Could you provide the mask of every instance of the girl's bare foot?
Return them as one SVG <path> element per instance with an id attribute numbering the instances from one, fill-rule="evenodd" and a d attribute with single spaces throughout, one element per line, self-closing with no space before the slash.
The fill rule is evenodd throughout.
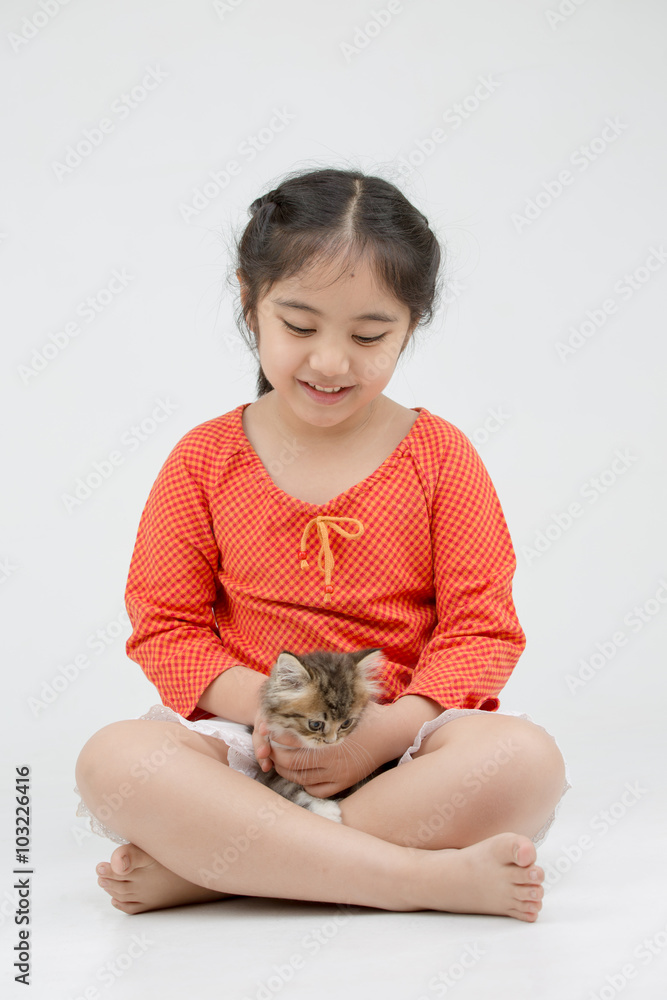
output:
<path id="1" fill-rule="evenodd" d="M 426 850 L 411 849 L 417 864 L 430 876 L 425 883 L 430 886 L 428 898 L 421 903 L 421 907 L 452 912 L 504 915 L 531 922 L 536 920 L 542 906 L 544 870 L 535 864 L 536 848 L 532 841 L 523 835 L 504 832 L 462 849 Z"/>
<path id="2" fill-rule="evenodd" d="M 111 902 L 116 908 L 130 914 L 198 902 L 204 902 L 224 898 L 231 898 L 229 894 L 208 889 L 189 882 L 172 872 L 135 845 L 126 843 L 115 849 L 108 863 L 104 862 L 97 866 L 98 884 L 112 897 Z"/>
<path id="3" fill-rule="evenodd" d="M 407 848 L 414 864 L 406 866 L 405 872 L 408 876 L 401 902 L 397 901 L 395 910 L 411 911 L 429 909 L 452 912 L 503 915 L 530 922 L 535 921 L 542 907 L 544 871 L 536 864 L 536 847 L 529 838 L 520 834 L 503 833 L 462 849 L 426 850 Z M 212 901 L 233 896 L 191 883 L 167 869 L 135 845 L 127 844 L 116 848 L 109 862 L 98 865 L 98 883 L 112 898 L 112 905 L 129 914 L 198 902 Z"/>

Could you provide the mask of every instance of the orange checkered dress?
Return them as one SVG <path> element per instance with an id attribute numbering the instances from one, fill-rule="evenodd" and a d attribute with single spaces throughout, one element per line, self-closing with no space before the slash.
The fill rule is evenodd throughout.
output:
<path id="1" fill-rule="evenodd" d="M 371 475 L 321 506 L 286 495 L 272 480 L 243 431 L 242 416 L 246 403 L 185 433 L 170 453 L 151 490 L 140 521 L 124 597 L 133 628 L 125 650 L 157 688 L 164 704 L 192 721 L 212 716 L 196 705 L 204 689 L 225 670 L 238 664 L 268 674 L 282 648 L 297 653 L 318 649 L 348 651 L 379 646 L 384 652 L 383 704 L 411 694 L 429 697 L 445 708 L 479 708 L 493 712 L 500 706 L 498 698 L 525 646 L 525 637 L 516 615 L 511 591 L 516 559 L 502 509 L 488 473 L 470 441 L 458 428 L 423 407 L 405 438 Z"/>

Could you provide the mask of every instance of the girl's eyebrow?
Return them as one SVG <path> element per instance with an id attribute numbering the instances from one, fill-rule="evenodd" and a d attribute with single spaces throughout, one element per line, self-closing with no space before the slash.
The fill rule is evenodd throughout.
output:
<path id="1" fill-rule="evenodd" d="M 297 300 L 272 298 L 270 301 L 280 306 L 298 309 L 316 314 L 317 316 L 322 315 L 321 311 Z M 398 322 L 398 317 L 384 313 L 367 313 L 352 317 L 350 321 L 372 321 L 386 323 L 393 323 Z"/>

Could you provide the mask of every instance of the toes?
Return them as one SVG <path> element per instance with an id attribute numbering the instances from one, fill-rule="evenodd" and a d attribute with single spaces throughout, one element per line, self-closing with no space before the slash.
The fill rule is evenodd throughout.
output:
<path id="1" fill-rule="evenodd" d="M 113 851 L 110 860 L 110 865 L 113 872 L 118 876 L 125 877 L 136 868 L 145 866 L 150 863 L 153 859 L 134 844 L 128 843 L 120 846 Z"/>
<path id="2" fill-rule="evenodd" d="M 97 883 L 106 893 L 112 894 L 115 890 L 115 883 L 109 880 L 101 878 L 98 878 Z"/>
<path id="3" fill-rule="evenodd" d="M 97 883 L 115 900 L 122 903 L 133 902 L 138 902 L 137 897 L 140 892 L 139 888 L 134 880 L 102 880 Z"/>
<path id="4" fill-rule="evenodd" d="M 544 889 L 540 884 L 532 887 L 527 885 L 525 886 L 516 886 L 514 890 L 514 895 L 516 899 L 523 901 L 530 901 L 541 900 L 544 895 Z"/>
<path id="5" fill-rule="evenodd" d="M 517 899 L 512 906 L 508 907 L 508 914 L 523 920 L 533 921 L 536 920 L 543 905 L 541 900 L 535 900 L 531 899 L 527 901 L 523 902 Z"/>
<path id="6" fill-rule="evenodd" d="M 508 911 L 508 915 L 517 919 L 528 922 L 533 922 L 537 920 L 538 914 L 537 912 L 527 912 L 523 910 L 509 909 Z"/>
<path id="7" fill-rule="evenodd" d="M 111 903 L 115 908 L 129 914 L 141 912 L 144 908 L 143 904 L 142 904 L 137 901 L 123 901 L 116 898 L 112 898 Z"/>
<path id="8" fill-rule="evenodd" d="M 526 837 L 520 836 L 515 839 L 513 847 L 513 854 L 515 863 L 520 867 L 525 868 L 533 864 L 536 859 L 536 849 L 534 843 Z"/>
<path id="9" fill-rule="evenodd" d="M 534 865 L 527 872 L 527 878 L 525 878 L 525 884 L 539 884 L 544 880 L 545 876 L 544 870 L 540 866 Z M 522 883 L 524 882 L 523 873 L 519 876 Z"/>
<path id="10" fill-rule="evenodd" d="M 127 889 L 123 889 L 123 883 L 118 880 L 111 878 L 103 878 L 99 877 L 97 881 L 98 885 L 107 893 L 114 896 L 122 895 L 124 892 L 127 893 Z"/>
<path id="11" fill-rule="evenodd" d="M 121 876 L 128 873 L 132 869 L 131 857 L 131 853 L 130 849 L 132 845 L 124 844 L 114 850 L 110 859 L 110 866 L 114 874 Z"/>
<path id="12" fill-rule="evenodd" d="M 522 903 L 517 902 L 516 907 L 524 912 L 524 913 L 537 915 L 542 908 L 543 905 L 541 900 L 532 900 L 532 899 Z"/>
<path id="13" fill-rule="evenodd" d="M 541 884 L 545 877 L 544 870 L 538 865 L 533 865 L 527 868 L 518 866 L 515 867 L 512 875 L 512 879 L 515 885 L 525 885 L 532 887 Z"/>

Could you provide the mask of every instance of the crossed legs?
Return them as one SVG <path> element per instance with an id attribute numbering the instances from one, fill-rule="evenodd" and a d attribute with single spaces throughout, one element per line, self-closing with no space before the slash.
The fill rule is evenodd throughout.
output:
<path id="1" fill-rule="evenodd" d="M 342 801 L 342 825 L 312 814 L 228 766 L 225 744 L 175 723 L 141 720 L 113 723 L 92 736 L 81 752 L 76 769 L 77 785 L 92 812 L 132 843 L 117 848 L 102 867 L 100 882 L 117 908 L 129 913 L 240 894 L 346 903 L 395 910 L 437 909 L 458 912 L 499 913 L 534 921 L 541 907 L 543 871 L 535 864 L 536 852 L 531 840 L 558 802 L 564 779 L 564 764 L 553 739 L 528 720 L 490 714 L 457 718 L 427 738 L 412 762 L 382 773 Z M 159 767 L 142 765 L 160 759 Z"/>

